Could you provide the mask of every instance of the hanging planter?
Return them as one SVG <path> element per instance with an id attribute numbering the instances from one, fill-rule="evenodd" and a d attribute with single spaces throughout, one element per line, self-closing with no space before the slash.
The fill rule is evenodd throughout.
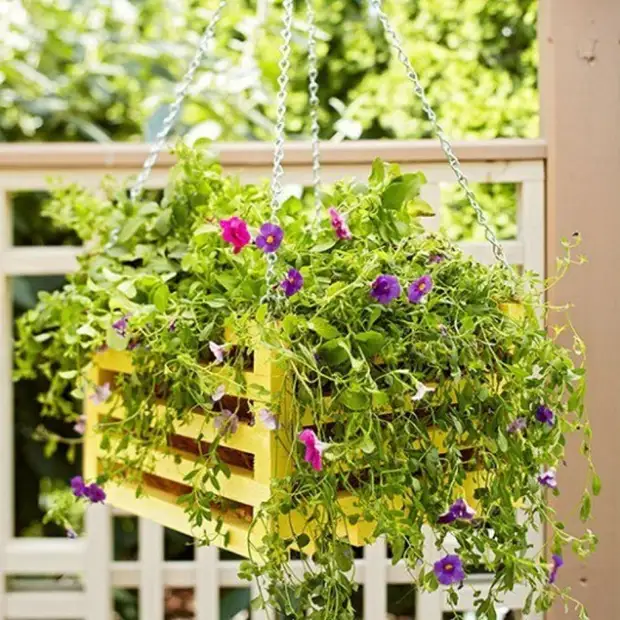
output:
<path id="1" fill-rule="evenodd" d="M 477 610 L 491 617 L 497 596 L 527 582 L 536 594 L 536 609 L 547 610 L 557 592 L 553 585 L 565 544 L 583 556 L 595 543 L 592 533 L 575 539 L 557 522 L 546 500 L 546 490 L 558 491 L 554 468 L 562 461 L 566 434 L 579 429 L 584 433 L 584 452 L 589 455 L 590 430 L 583 411 L 584 373 L 539 325 L 541 286 L 534 276 L 518 276 L 510 267 L 440 127 L 437 132 L 452 168 L 493 248 L 498 264 L 486 267 L 467 256 L 442 235 L 425 233 L 421 221 L 433 211 L 419 196 L 425 177 L 376 160 L 366 183 L 342 181 L 320 195 L 318 128 L 313 114 L 314 205 L 281 196 L 285 104 L 293 3 L 286 0 L 272 187 L 245 185 L 226 175 L 206 153 L 178 146 L 179 161 L 161 204 L 141 199 L 143 186 L 176 115 L 192 75 L 191 69 L 129 199 L 122 190 L 101 200 L 73 188 L 58 192 L 47 214 L 59 224 L 73 228 L 90 246 L 64 290 L 43 296 L 38 307 L 18 320 L 17 377 L 48 376 L 51 390 L 42 398 L 44 412 L 83 424 L 65 396 L 86 401 L 84 477 L 71 481 L 77 501 L 106 502 L 244 556 L 239 574 L 261 582 L 257 606 L 269 606 L 290 617 L 351 618 L 353 547 L 385 536 L 395 562 L 406 562 L 419 589 L 460 585 L 472 565 L 498 573 L 488 597 L 475 599 Z M 431 120 L 435 121 L 419 82 L 377 0 L 371 0 Z M 550 533 L 547 550 L 530 550 L 527 531 L 543 524 Z M 425 525 L 432 529 L 441 560 L 425 564 Z M 69 501 L 54 508 L 51 516 L 74 532 Z M 223 1 L 203 38 L 194 68 L 212 37 Z M 292 572 L 288 560 L 294 550 L 306 565 L 303 574 Z M 590 491 L 584 493 L 581 517 L 589 517 Z M 448 551 L 447 538 L 457 541 L 457 553 Z M 561 264 L 571 265 L 571 243 Z M 601 486 L 592 470 L 592 494 Z"/>

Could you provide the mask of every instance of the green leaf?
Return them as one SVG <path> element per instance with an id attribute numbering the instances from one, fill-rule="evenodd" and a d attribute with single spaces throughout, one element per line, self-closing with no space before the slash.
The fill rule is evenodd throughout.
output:
<path id="1" fill-rule="evenodd" d="M 303 549 L 305 547 L 310 543 L 310 539 L 308 535 L 306 534 L 302 534 L 296 538 L 296 543 L 299 549 Z"/>
<path id="2" fill-rule="evenodd" d="M 324 319 L 319 317 L 315 317 L 308 323 L 308 327 L 317 333 L 318 335 L 327 340 L 332 340 L 332 339 L 340 337 L 341 335 L 339 331 L 331 325 L 331 323 Z"/>
<path id="3" fill-rule="evenodd" d="M 167 285 L 162 283 L 153 290 L 151 297 L 151 301 L 160 312 L 165 312 L 167 307 L 170 295 L 169 289 Z"/>
<path id="4" fill-rule="evenodd" d="M 170 222 L 172 213 L 170 209 L 165 209 L 158 217 L 156 221 L 154 226 L 156 231 L 164 238 L 170 231 Z"/>
<path id="5" fill-rule="evenodd" d="M 413 200 L 418 197 L 421 185 L 425 180 L 424 175 L 420 173 L 404 174 L 390 183 L 384 191 L 382 197 L 382 204 L 385 209 L 392 210 L 400 210 L 405 202 Z"/>
<path id="6" fill-rule="evenodd" d="M 365 354 L 370 357 L 377 354 L 382 350 L 385 343 L 385 338 L 380 332 L 370 330 L 372 331 L 363 332 L 355 335 L 355 339 L 360 343 L 360 347 Z"/>
<path id="7" fill-rule="evenodd" d="M 398 537 L 395 541 L 391 542 L 392 558 L 392 564 L 395 565 L 401 560 L 404 554 L 405 548 L 405 541 L 403 537 Z"/>
<path id="8" fill-rule="evenodd" d="M 330 239 L 325 239 L 316 243 L 313 247 L 311 251 L 317 253 L 325 252 L 329 250 L 335 246 L 338 240 L 335 235 Z"/>
<path id="9" fill-rule="evenodd" d="M 100 334 L 91 325 L 86 323 L 80 326 L 75 332 L 79 335 L 90 336 L 91 338 L 95 338 Z"/>
<path id="10" fill-rule="evenodd" d="M 59 371 L 58 374 L 61 378 L 68 380 L 74 379 L 78 374 L 78 370 L 72 370 L 68 371 Z"/>
<path id="11" fill-rule="evenodd" d="M 123 244 L 133 238 L 137 233 L 139 229 L 143 226 L 144 222 L 143 218 L 134 217 L 129 219 L 128 219 L 122 227 L 120 231 L 117 239 L 118 243 Z"/>
<path id="12" fill-rule="evenodd" d="M 602 485 L 600 477 L 596 474 L 593 475 L 592 484 L 592 492 L 594 496 L 598 496 L 600 494 L 602 487 Z"/>
<path id="13" fill-rule="evenodd" d="M 339 397 L 340 402 L 348 408 L 352 410 L 360 410 L 369 408 L 370 400 L 368 393 L 354 390 L 350 388 L 342 393 Z"/>
<path id="14" fill-rule="evenodd" d="M 369 177 L 369 183 L 372 187 L 380 184 L 384 181 L 385 177 L 385 165 L 383 161 L 379 158 L 374 158 L 371 169 L 371 173 Z"/>
<path id="15" fill-rule="evenodd" d="M 376 446 L 372 439 L 370 437 L 366 436 L 363 441 L 361 447 L 362 452 L 366 454 L 371 454 L 376 451 Z"/>
<path id="16" fill-rule="evenodd" d="M 349 352 L 344 342 L 340 339 L 334 339 L 336 340 L 331 340 L 319 347 L 318 351 L 319 358 L 326 362 L 329 366 L 338 366 L 350 358 Z"/>
<path id="17" fill-rule="evenodd" d="M 121 351 L 125 350 L 127 346 L 129 339 L 127 336 L 123 337 L 118 334 L 116 330 L 115 330 L 110 326 L 106 333 L 106 343 L 108 347 L 114 350 Z"/>
<path id="18" fill-rule="evenodd" d="M 591 497 L 588 491 L 585 491 L 582 497 L 581 503 L 580 514 L 580 519 L 584 522 L 588 520 L 590 516 L 591 512 Z"/>
<path id="19" fill-rule="evenodd" d="M 116 286 L 117 290 L 125 295 L 128 299 L 132 299 L 136 296 L 137 292 L 133 279 L 127 279 Z"/>
<path id="20" fill-rule="evenodd" d="M 350 571 L 353 566 L 353 555 L 352 550 L 348 547 L 341 544 L 337 546 L 336 545 L 334 557 L 336 564 L 341 571 L 346 572 Z"/>

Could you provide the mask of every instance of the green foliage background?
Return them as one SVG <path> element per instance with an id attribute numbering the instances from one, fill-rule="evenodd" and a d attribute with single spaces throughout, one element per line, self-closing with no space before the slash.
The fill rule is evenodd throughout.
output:
<path id="1" fill-rule="evenodd" d="M 0 141 L 137 141 L 152 138 L 216 1 L 212 0 L 0 0 Z M 455 138 L 532 137 L 538 132 L 536 21 L 536 0 L 386 0 L 386 9 L 393 18 L 446 131 Z M 431 131 L 375 18 L 361 0 L 316 0 L 320 64 L 321 134 L 323 139 L 391 138 L 431 138 Z M 267 140 L 271 138 L 278 56 L 279 7 L 272 8 L 258 38 L 250 34 L 256 27 L 256 1 L 232 0 L 219 29 L 217 52 L 202 65 L 179 126 L 178 133 L 224 140 Z M 71 469 L 61 454 L 46 462 L 39 445 L 28 438 L 40 415 L 29 390 L 20 387 L 16 395 L 18 416 L 16 434 L 19 500 L 16 529 L 21 533 L 41 533 L 35 525 L 40 515 L 37 505 L 41 475 L 64 478 Z M 303 2 L 298 1 L 288 132 L 297 137 L 308 134 L 305 59 L 307 38 L 303 22 Z M 20 196 L 15 213 L 15 242 L 22 244 L 56 244 L 72 242 L 39 214 L 40 196 Z M 503 238 L 514 235 L 514 188 L 507 186 L 486 187 L 480 196 Z M 473 218 L 449 187 L 445 195 L 449 205 L 444 223 L 452 238 L 477 236 Z M 25 278 L 14 281 L 16 313 L 34 305 L 37 290 L 57 288 L 59 279 Z"/>

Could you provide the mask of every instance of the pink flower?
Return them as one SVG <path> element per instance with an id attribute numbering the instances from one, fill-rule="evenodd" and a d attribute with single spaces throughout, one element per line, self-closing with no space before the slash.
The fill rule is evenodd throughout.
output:
<path id="1" fill-rule="evenodd" d="M 75 432 L 79 434 L 79 435 L 83 435 L 85 433 L 86 427 L 86 417 L 85 415 L 81 415 L 78 419 L 73 428 Z"/>
<path id="2" fill-rule="evenodd" d="M 314 470 L 318 471 L 322 471 L 322 454 L 327 445 L 319 440 L 314 431 L 310 429 L 305 429 L 300 434 L 298 438 L 306 447 L 304 458 L 306 462 L 310 463 Z"/>
<path id="3" fill-rule="evenodd" d="M 351 239 L 352 237 L 351 233 L 342 215 L 334 208 L 330 208 L 328 211 L 331 219 L 331 224 L 336 234 L 339 239 Z"/>
<path id="4" fill-rule="evenodd" d="M 209 344 L 209 348 L 211 352 L 215 358 L 217 363 L 221 363 L 224 361 L 224 357 L 225 345 L 218 345 L 217 343 L 210 341 Z"/>
<path id="5" fill-rule="evenodd" d="M 90 396 L 90 400 L 96 405 L 100 405 L 107 401 L 111 394 L 110 382 L 107 382 L 100 386 L 95 386 L 94 393 Z"/>
<path id="6" fill-rule="evenodd" d="M 220 225 L 222 229 L 222 236 L 223 240 L 233 245 L 235 254 L 239 253 L 244 246 L 250 243 L 251 237 L 246 224 L 245 221 L 237 217 L 232 217 L 227 220 L 221 220 Z"/>
<path id="7" fill-rule="evenodd" d="M 268 430 L 273 431 L 278 430 L 279 426 L 279 422 L 277 416 L 273 412 L 265 408 L 263 408 L 258 411 L 258 416 L 263 424 Z"/>

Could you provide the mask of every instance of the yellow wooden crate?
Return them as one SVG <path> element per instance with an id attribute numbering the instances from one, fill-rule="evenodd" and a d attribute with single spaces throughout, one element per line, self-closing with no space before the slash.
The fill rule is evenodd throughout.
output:
<path id="1" fill-rule="evenodd" d="M 187 412 L 175 425 L 167 445 L 153 448 L 149 465 L 142 473 L 140 484 L 143 494 L 136 496 L 137 482 L 130 476 L 123 484 L 116 480 L 105 485 L 109 504 L 195 537 L 208 536 L 215 544 L 247 557 L 249 547 L 258 546 L 265 532 L 264 527 L 253 520 L 261 504 L 269 498 L 271 480 L 289 474 L 293 465 L 291 455 L 296 439 L 287 435 L 285 429 L 294 427 L 288 417 L 291 408 L 285 404 L 278 412 L 282 430 L 270 431 L 259 422 L 251 425 L 241 420 L 235 433 L 221 437 L 214 424 L 198 411 Z M 193 468 L 201 453 L 196 451 L 197 439 L 209 445 L 218 439 L 218 449 L 227 450 L 241 458 L 241 464 L 229 463 L 230 477 L 219 475 L 216 486 L 205 487 L 232 505 L 219 515 L 225 525 L 220 532 L 216 532 L 216 522 L 203 523 L 199 529 L 193 528 L 178 498 L 190 491 L 191 487 L 184 479 Z M 210 365 L 205 369 L 224 385 L 227 396 L 248 399 L 254 414 L 268 402 L 288 398 L 284 393 L 285 373 L 268 347 L 259 344 L 253 348 L 253 367 L 244 374 L 243 386 L 237 382 L 233 370 L 225 365 Z M 104 450 L 101 446 L 97 428 L 102 418 L 111 417 L 121 419 L 125 414 L 120 397 L 114 394 L 106 403 L 98 405 L 86 398 L 87 431 L 85 441 L 84 475 L 91 480 L 101 473 L 101 460 L 112 460 L 121 437 L 113 438 Z M 108 350 L 97 354 L 89 379 L 90 386 L 100 386 L 107 382 L 114 385 L 117 374 L 130 375 L 133 371 L 131 353 Z M 355 545 L 363 545 L 371 539 L 375 525 L 360 518 L 354 525 L 349 522 L 349 516 L 359 516 L 361 511 L 354 496 L 341 491 L 338 499 L 343 515 L 338 524 L 338 534 Z M 298 511 L 279 519 L 282 536 L 294 537 L 306 532 L 311 538 L 321 534 Z M 483 483 L 480 472 L 470 472 L 459 494 L 475 507 L 474 491 Z M 441 453 L 445 450 L 445 433 L 437 429 L 428 429 L 431 439 Z M 507 303 L 502 310 L 517 321 L 523 317 L 522 307 Z M 131 440 L 122 453 L 130 458 L 139 452 Z M 164 415 L 164 404 L 155 407 L 154 415 Z M 302 424 L 311 425 L 313 420 L 303 415 Z M 226 340 L 233 343 L 232 335 L 227 333 Z"/>

